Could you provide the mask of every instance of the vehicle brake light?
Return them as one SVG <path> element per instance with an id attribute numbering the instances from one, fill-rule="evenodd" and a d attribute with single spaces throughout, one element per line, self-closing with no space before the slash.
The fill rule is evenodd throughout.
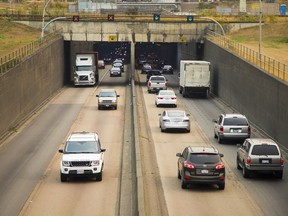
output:
<path id="1" fill-rule="evenodd" d="M 217 164 L 215 168 L 218 169 L 226 168 L 224 167 L 226 166 L 222 163 L 218 164 Z"/>
<path id="2" fill-rule="evenodd" d="M 249 156 L 246 161 L 247 164 L 250 164 L 251 162 L 251 158 Z"/>
<path id="3" fill-rule="evenodd" d="M 165 84 L 166 88 L 168 85 L 166 81 Z"/>
<path id="4" fill-rule="evenodd" d="M 162 97 L 158 97 L 158 99 L 162 100 L 164 98 Z"/>
<path id="5" fill-rule="evenodd" d="M 251 127 L 249 125 L 248 129 L 248 133 L 251 134 Z"/>
<path id="6" fill-rule="evenodd" d="M 148 86 L 151 86 L 151 82 L 148 82 Z"/>
<path id="7" fill-rule="evenodd" d="M 176 97 L 173 97 L 170 99 L 175 100 L 176 100 Z"/>
<path id="8" fill-rule="evenodd" d="M 196 167 L 194 165 L 186 161 L 184 163 L 184 167 L 193 169 Z"/>
<path id="9" fill-rule="evenodd" d="M 224 127 L 222 126 L 220 126 L 220 132 L 224 132 Z"/>
<path id="10" fill-rule="evenodd" d="M 282 158 L 280 158 L 280 164 L 283 165 L 284 163 L 284 159 Z"/>

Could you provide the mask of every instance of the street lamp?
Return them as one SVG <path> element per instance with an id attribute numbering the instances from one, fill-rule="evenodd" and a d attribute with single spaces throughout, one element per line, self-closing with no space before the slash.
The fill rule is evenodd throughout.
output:
<path id="1" fill-rule="evenodd" d="M 261 63 L 261 51 L 262 35 L 262 2 L 263 1 L 259 0 L 259 58 Z"/>
<path id="2" fill-rule="evenodd" d="M 41 30 L 42 28 L 40 39 L 41 37 L 41 42 L 44 36 L 44 24 L 45 20 L 44 19 L 46 8 L 51 0 L 48 0 L 45 4 L 44 9 L 43 7 L 42 20 L 42 27 Z"/>

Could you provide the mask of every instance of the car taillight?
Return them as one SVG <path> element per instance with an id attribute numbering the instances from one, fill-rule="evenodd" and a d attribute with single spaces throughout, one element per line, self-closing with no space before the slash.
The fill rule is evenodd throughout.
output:
<path id="1" fill-rule="evenodd" d="M 280 164 L 283 165 L 284 163 L 284 159 L 282 158 L 280 158 Z"/>
<path id="2" fill-rule="evenodd" d="M 224 132 L 224 127 L 222 126 L 220 126 L 220 132 Z"/>
<path id="3" fill-rule="evenodd" d="M 166 88 L 168 85 L 166 81 L 165 84 Z"/>
<path id="4" fill-rule="evenodd" d="M 162 97 L 156 97 L 161 100 L 164 98 Z"/>
<path id="5" fill-rule="evenodd" d="M 251 162 L 251 158 L 249 156 L 246 161 L 247 164 L 250 164 Z"/>
<path id="6" fill-rule="evenodd" d="M 248 133 L 251 134 L 251 127 L 249 125 L 248 129 Z"/>
<path id="7" fill-rule="evenodd" d="M 194 165 L 186 161 L 184 163 L 184 167 L 193 169 L 194 167 L 195 169 Z"/>
<path id="8" fill-rule="evenodd" d="M 224 167 L 226 166 L 222 163 L 218 164 L 217 164 L 215 168 L 218 169 L 226 168 Z"/>
<path id="9" fill-rule="evenodd" d="M 151 86 L 151 82 L 148 82 L 148 86 Z"/>
<path id="10" fill-rule="evenodd" d="M 173 97 L 170 99 L 175 100 L 176 100 L 176 97 Z"/>

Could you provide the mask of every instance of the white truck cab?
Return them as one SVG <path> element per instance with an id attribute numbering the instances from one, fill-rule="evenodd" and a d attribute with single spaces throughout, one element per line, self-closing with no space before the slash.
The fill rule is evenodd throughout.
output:
<path id="1" fill-rule="evenodd" d="M 92 85 L 92 86 L 96 84 L 96 80 L 95 76 L 96 70 L 96 64 L 95 55 L 93 54 L 77 54 L 76 57 L 76 63 L 74 71 L 74 86 L 88 85 Z"/>
<path id="2" fill-rule="evenodd" d="M 82 176 L 95 177 L 97 181 L 102 181 L 102 174 L 104 166 L 104 152 L 107 150 L 101 148 L 100 140 L 98 134 L 94 132 L 72 132 L 67 139 L 64 149 L 59 149 L 59 153 L 63 153 L 62 158 L 60 164 L 60 176 L 61 182 L 65 182 L 71 177 Z"/>

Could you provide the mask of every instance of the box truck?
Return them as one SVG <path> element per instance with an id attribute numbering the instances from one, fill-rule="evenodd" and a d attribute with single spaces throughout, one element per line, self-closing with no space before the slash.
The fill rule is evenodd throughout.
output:
<path id="1" fill-rule="evenodd" d="M 182 97 L 200 96 L 207 97 L 209 92 L 210 84 L 210 62 L 205 61 L 187 60 L 181 60 L 180 63 L 180 67 L 179 88 L 179 92 L 184 96 Z"/>
<path id="2" fill-rule="evenodd" d="M 98 52 L 93 52 L 89 51 L 91 52 L 86 52 L 76 53 L 75 64 L 73 76 L 74 84 L 74 86 L 92 85 L 93 86 L 97 84 L 99 80 L 98 63 Z"/>

